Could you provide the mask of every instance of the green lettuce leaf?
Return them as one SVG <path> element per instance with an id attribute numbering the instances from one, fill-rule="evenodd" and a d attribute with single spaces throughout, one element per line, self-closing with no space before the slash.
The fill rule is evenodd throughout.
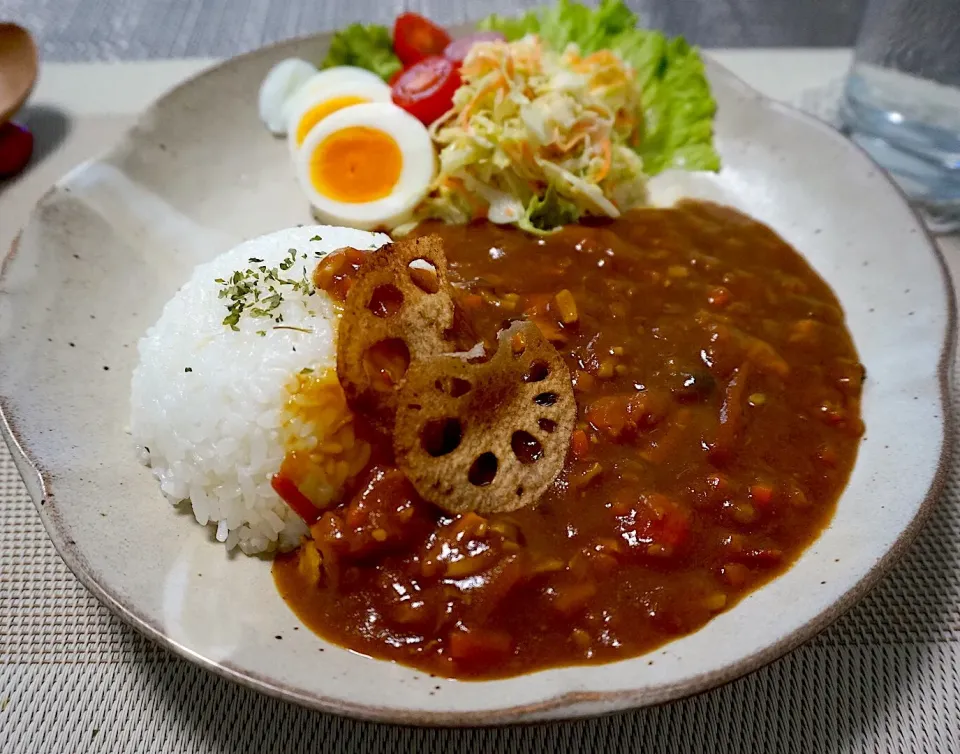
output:
<path id="1" fill-rule="evenodd" d="M 605 0 L 595 9 L 567 0 L 559 0 L 555 5 L 544 8 L 541 17 L 541 36 L 554 50 L 561 51 L 570 43 L 576 43 L 584 54 L 610 47 L 611 40 L 618 35 L 636 27 L 637 17 L 621 0 Z"/>
<path id="2" fill-rule="evenodd" d="M 541 25 L 537 11 L 532 10 L 520 16 L 514 17 L 504 17 L 494 13 L 478 23 L 478 29 L 489 31 L 497 31 L 503 34 L 510 42 L 519 39 L 530 33 L 539 33 Z"/>
<path id="3" fill-rule="evenodd" d="M 636 28 L 637 16 L 620 0 L 603 0 L 595 10 L 570 0 L 559 0 L 553 6 L 542 8 L 513 19 L 492 15 L 481 23 L 481 28 L 500 31 L 511 41 L 535 32 L 552 48 L 561 51 L 570 43 L 576 43 L 584 55 L 606 48 L 616 50 L 636 71 L 642 87 L 644 106 L 644 134 L 636 150 L 643 159 L 645 172 L 653 176 L 667 168 L 694 170 L 718 170 L 721 162 L 713 144 L 713 120 L 716 110 L 699 52 L 681 37 L 668 40 L 661 32 Z"/>
<path id="4" fill-rule="evenodd" d="M 720 158 L 713 145 L 713 121 L 717 106 L 711 94 L 699 53 L 682 38 L 665 41 L 655 58 L 645 58 L 649 75 L 643 87 L 644 107 L 644 135 L 637 149 L 644 162 L 644 169 L 653 176 L 667 168 L 717 171 L 720 167 Z"/>
<path id="5" fill-rule="evenodd" d="M 493 15 L 480 22 L 480 29 L 500 31 L 512 42 L 530 33 L 537 33 L 553 50 L 562 51 L 569 43 L 576 43 L 584 53 L 592 52 L 609 46 L 609 40 L 621 32 L 635 28 L 637 17 L 619 0 L 603 0 L 597 8 L 593 9 L 570 0 L 559 0 L 554 5 L 533 10 L 514 18 Z"/>
<path id="6" fill-rule="evenodd" d="M 402 63 L 394 52 L 391 33 L 386 27 L 374 24 L 366 25 L 355 23 L 341 30 L 334 35 L 327 55 L 321 64 L 321 68 L 328 68 L 341 65 L 357 66 L 371 71 L 386 80 L 402 68 Z"/>
<path id="7" fill-rule="evenodd" d="M 543 197 L 534 197 L 530 200 L 525 216 L 518 224 L 523 229 L 536 233 L 548 233 L 564 225 L 575 223 L 579 220 L 580 212 L 574 203 L 562 197 L 551 183 Z"/>

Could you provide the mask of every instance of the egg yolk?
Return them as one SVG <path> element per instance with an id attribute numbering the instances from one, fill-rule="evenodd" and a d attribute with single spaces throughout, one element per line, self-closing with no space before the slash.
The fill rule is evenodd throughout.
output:
<path id="1" fill-rule="evenodd" d="M 321 195 L 345 203 L 363 203 L 379 200 L 389 195 L 399 180 L 403 164 L 403 157 L 399 146 L 391 136 L 378 129 L 365 126 L 354 126 L 332 133 L 318 145 L 310 159 L 310 176 L 312 184 Z"/>
<path id="2" fill-rule="evenodd" d="M 351 95 L 334 97 L 319 103 L 307 110 L 301 117 L 297 125 L 296 138 L 297 145 L 301 145 L 311 129 L 324 118 L 341 109 L 355 105 L 369 103 L 367 98 Z"/>

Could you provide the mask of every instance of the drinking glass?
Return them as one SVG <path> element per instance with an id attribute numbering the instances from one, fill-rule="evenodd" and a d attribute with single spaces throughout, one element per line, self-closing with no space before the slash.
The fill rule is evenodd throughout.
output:
<path id="1" fill-rule="evenodd" d="M 847 79 L 840 111 L 847 133 L 892 175 L 919 209 L 933 233 L 960 229 L 960 0 L 869 0 L 856 46 L 853 65 Z"/>

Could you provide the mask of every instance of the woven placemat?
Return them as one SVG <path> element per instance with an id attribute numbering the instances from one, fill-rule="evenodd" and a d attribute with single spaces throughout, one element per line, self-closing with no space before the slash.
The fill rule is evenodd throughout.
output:
<path id="1" fill-rule="evenodd" d="M 353 722 L 270 699 L 204 671 L 151 644 L 102 607 L 68 571 L 48 539 L 4 445 L 0 442 L 0 753 L 151 752 L 170 754 L 201 752 L 406 752 L 476 754 L 492 752 L 701 752 L 705 753 L 750 752 L 811 754 L 815 752 L 960 752 L 960 465 L 953 468 L 941 501 L 909 554 L 860 605 L 807 645 L 758 672 L 718 690 L 671 705 L 575 723 L 483 730 L 426 730 Z M 832 88 L 806 94 L 800 104 L 824 116 Z M 940 242 L 956 280 L 960 269 L 960 238 Z"/>

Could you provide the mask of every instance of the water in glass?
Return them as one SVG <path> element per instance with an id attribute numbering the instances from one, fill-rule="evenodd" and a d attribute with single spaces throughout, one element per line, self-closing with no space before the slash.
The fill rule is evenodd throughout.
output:
<path id="1" fill-rule="evenodd" d="M 868 4 L 852 68 L 846 84 L 841 113 L 849 135 L 892 174 L 925 215 L 931 229 L 938 232 L 960 228 L 960 0 L 873 0 Z"/>

